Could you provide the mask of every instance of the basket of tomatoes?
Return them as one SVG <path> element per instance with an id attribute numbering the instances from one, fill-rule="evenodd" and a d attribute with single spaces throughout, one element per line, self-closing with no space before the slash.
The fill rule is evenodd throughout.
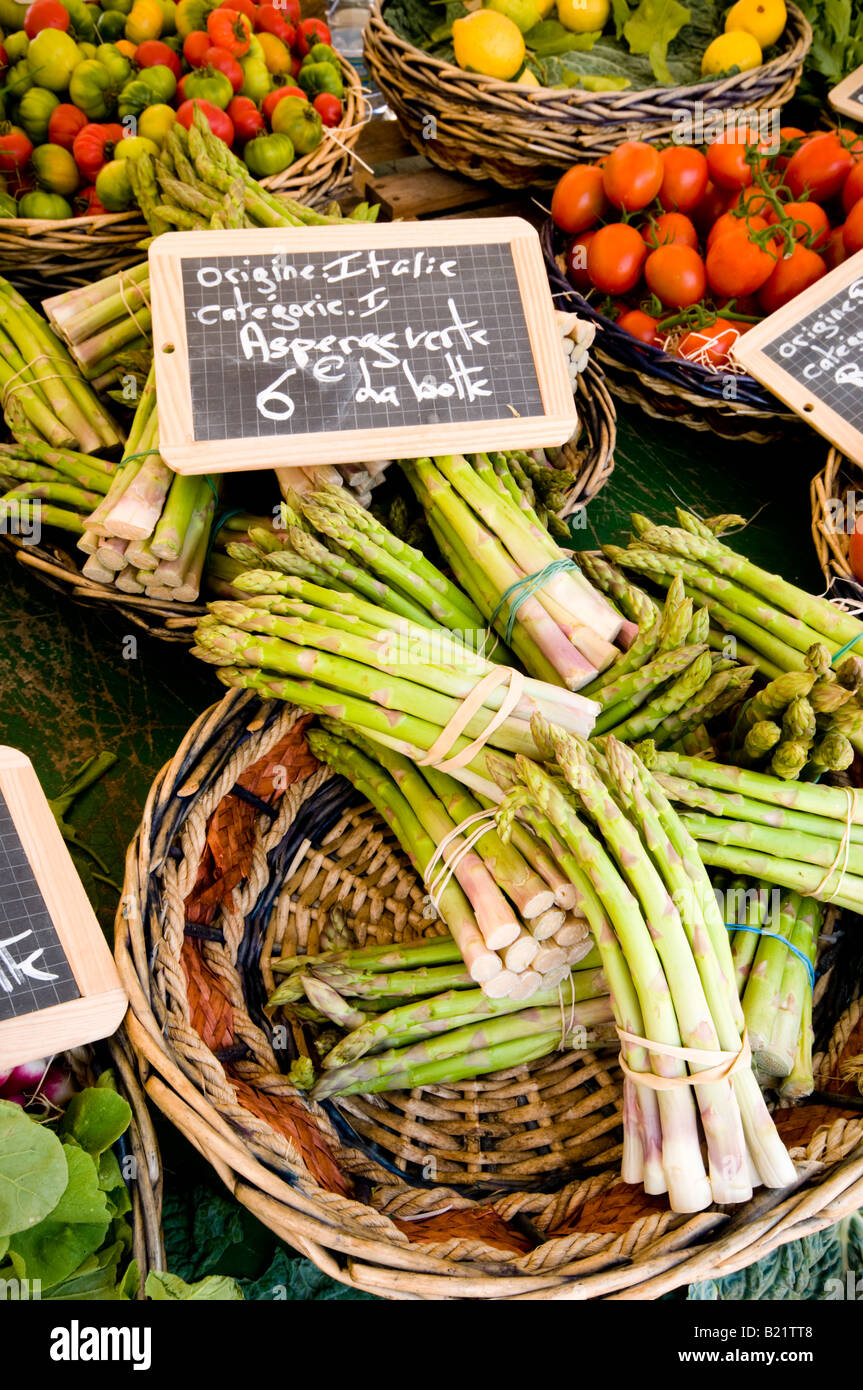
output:
<path id="1" fill-rule="evenodd" d="M 141 257 L 138 244 L 148 233 L 120 164 L 145 152 L 157 155 L 176 120 L 188 126 L 195 101 L 203 106 L 214 131 L 245 160 L 251 175 L 276 193 L 309 203 L 325 203 L 349 176 L 350 152 L 362 124 L 363 100 L 358 75 L 334 50 L 328 28 L 318 18 L 302 18 L 299 0 L 259 4 L 247 0 L 100 0 L 100 6 L 80 0 L 0 0 L 0 253 L 7 276 L 23 288 L 52 284 L 59 289 L 125 268 Z"/>
<path id="2" fill-rule="evenodd" d="M 804 131 L 784 126 L 772 142 L 750 138 L 744 129 L 721 134 L 704 148 L 674 144 L 661 148 L 634 141 L 621 143 L 601 164 L 576 164 L 557 184 L 543 235 L 547 267 L 556 303 L 593 319 L 597 329 L 595 348 L 615 392 L 655 416 L 674 419 L 692 427 L 761 442 L 786 432 L 797 418 L 734 361 L 734 345 L 755 323 L 786 304 L 863 245 L 863 138 L 845 130 Z"/>

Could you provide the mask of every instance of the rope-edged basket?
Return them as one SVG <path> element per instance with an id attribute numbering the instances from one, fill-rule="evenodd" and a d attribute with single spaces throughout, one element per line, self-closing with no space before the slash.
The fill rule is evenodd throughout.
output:
<path id="1" fill-rule="evenodd" d="M 550 219 L 544 224 L 541 236 L 546 267 L 555 306 L 578 314 L 594 323 L 596 330 L 593 351 L 606 371 L 609 386 L 618 398 L 636 405 L 655 418 L 673 421 L 698 430 L 708 430 L 727 438 L 763 443 L 778 439 L 800 424 L 798 418 L 748 373 L 713 368 L 680 358 L 657 346 L 639 343 L 574 289 L 563 271 L 560 239 Z"/>
<path id="2" fill-rule="evenodd" d="M 0 218 L 0 265 L 4 274 L 22 293 L 37 291 L 43 297 L 48 286 L 56 293 L 126 269 L 142 260 L 140 243 L 151 235 L 138 210 L 122 213 L 90 215 L 63 220 Z M 272 192 L 315 206 L 326 204 L 350 182 L 351 154 L 365 120 L 365 106 L 360 79 L 355 69 L 345 59 L 340 60 L 345 91 L 343 123 L 336 130 L 325 129 L 322 144 L 281 173 L 259 181 Z"/>
<path id="3" fill-rule="evenodd" d="M 733 1215 L 717 1208 L 686 1217 L 619 1179 L 621 1080 L 614 1051 L 558 1054 L 475 1082 L 314 1104 L 288 1080 L 289 1064 L 306 1046 L 303 1035 L 266 1017 L 273 957 L 342 944 L 404 940 L 441 931 L 425 913 L 424 891 L 385 824 L 345 782 L 314 762 L 304 740 L 307 718 L 285 705 L 233 690 L 198 720 L 154 784 L 130 852 L 116 932 L 116 957 L 132 1004 L 127 1026 L 147 1094 L 205 1156 L 240 1202 L 329 1275 L 355 1288 L 394 1298 L 652 1298 L 701 1278 L 732 1272 L 791 1240 L 828 1225 L 863 1203 L 863 1115 L 842 1067 L 863 1049 L 859 1014 L 838 1051 L 826 1046 L 833 1098 L 778 1112 L 777 1121 L 798 1166 L 799 1183 L 784 1192 L 763 1191 Z M 831 980 L 862 986 L 859 959 L 854 971 L 833 970 Z M 831 1021 L 849 1007 L 850 996 L 833 991 Z"/>
<path id="4" fill-rule="evenodd" d="M 149 1270 L 163 1271 L 166 1266 L 161 1224 L 162 1210 L 162 1171 L 158 1141 L 136 1069 L 134 1054 L 122 1030 L 105 1043 L 75 1049 L 65 1054 L 64 1059 L 80 1087 L 94 1085 L 103 1071 L 109 1067 L 113 1070 L 117 1090 L 129 1103 L 132 1114 L 130 1126 L 117 1144 L 121 1159 L 134 1159 L 128 1189 L 132 1206 L 129 1215 L 132 1231 L 132 1257 L 137 1261 L 139 1273 L 138 1297 L 143 1298 L 144 1283 Z"/>
<path id="5" fill-rule="evenodd" d="M 58 540 L 44 539 L 34 545 L 10 533 L 0 533 L 0 541 L 13 549 L 16 559 L 31 573 L 56 590 L 81 603 L 121 614 L 124 619 L 158 639 L 190 644 L 197 619 L 205 612 L 204 603 L 188 604 L 126 594 L 113 587 L 88 580 L 81 572 L 83 557 L 73 544 L 55 532 Z M 580 421 L 579 435 L 560 449 L 559 466 L 571 471 L 573 482 L 560 515 L 564 520 L 583 510 L 613 475 L 616 436 L 616 410 L 600 366 L 592 360 L 578 376 L 575 395 Z"/>
<path id="6" fill-rule="evenodd" d="M 572 162 L 600 158 L 625 139 L 664 141 L 684 114 L 695 122 L 704 109 L 755 108 L 783 105 L 794 94 L 814 35 L 799 7 L 788 4 L 788 20 L 779 54 L 755 70 L 684 86 L 595 93 L 581 89 L 549 90 L 531 88 L 470 73 L 432 56 L 400 37 L 387 23 L 385 2 L 378 0 L 364 32 L 364 62 L 415 149 L 441 167 L 478 180 L 492 180 L 507 188 L 552 184 Z"/>
<path id="7" fill-rule="evenodd" d="M 813 538 L 819 563 L 828 585 L 837 585 L 843 596 L 863 600 L 863 586 L 853 573 L 849 559 L 850 538 L 858 515 L 857 505 L 858 489 L 863 489 L 863 476 L 858 466 L 835 448 L 831 446 L 824 469 L 812 481 L 810 492 Z"/>

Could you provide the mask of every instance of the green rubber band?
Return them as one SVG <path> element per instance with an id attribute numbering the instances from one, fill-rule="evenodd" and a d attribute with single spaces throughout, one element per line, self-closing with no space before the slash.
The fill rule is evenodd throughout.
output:
<path id="1" fill-rule="evenodd" d="M 154 455 L 160 456 L 160 449 L 153 449 L 125 456 L 120 460 L 120 467 L 124 467 L 127 463 Z"/>
<path id="2" fill-rule="evenodd" d="M 504 606 L 509 602 L 510 608 L 505 630 L 504 639 L 506 644 L 510 644 L 518 610 L 527 599 L 534 596 L 551 577 L 564 570 L 575 567 L 575 562 L 567 557 L 552 562 L 542 570 L 530 575 L 523 576 L 508 587 L 501 596 L 492 613 L 489 626 L 494 627 Z"/>
<path id="3" fill-rule="evenodd" d="M 862 632 L 839 649 L 839 651 L 832 657 L 831 665 L 835 666 L 838 660 L 841 658 L 863 638 L 863 632 Z"/>

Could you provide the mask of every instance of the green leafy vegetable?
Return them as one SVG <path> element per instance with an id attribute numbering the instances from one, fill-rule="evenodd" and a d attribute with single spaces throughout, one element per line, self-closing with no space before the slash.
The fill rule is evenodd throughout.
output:
<path id="1" fill-rule="evenodd" d="M 814 104 L 822 104 L 828 90 L 863 63 L 863 8 L 849 0 L 800 0 L 800 6 L 813 28 L 814 40 L 805 62 L 803 77 L 797 95 Z"/>
<path id="2" fill-rule="evenodd" d="M 115 1143 L 128 1127 L 131 1121 L 131 1110 L 126 1100 L 106 1085 L 81 1091 L 72 1097 L 60 1126 L 60 1134 L 73 1138 L 82 1149 L 97 1157 Z"/>
<path id="3" fill-rule="evenodd" d="M 623 35 L 624 27 L 632 12 L 628 0 L 612 0 L 612 10 L 615 26 L 615 36 L 619 41 Z"/>
<path id="4" fill-rule="evenodd" d="M 62 1145 L 50 1129 L 38 1124 L 17 1105 L 10 1102 L 0 1101 L 0 1236 L 12 1235 L 32 1228 L 52 1211 L 62 1196 L 68 1180 L 66 1156 Z"/>
<path id="5" fill-rule="evenodd" d="M 745 1269 L 721 1279 L 704 1281 L 690 1286 L 686 1297 L 694 1301 L 728 1301 L 747 1300 L 796 1301 L 837 1300 L 858 1297 L 856 1281 L 863 1266 L 863 1218 L 858 1211 L 831 1228 L 787 1245 Z"/>
<path id="6" fill-rule="evenodd" d="M 527 49 L 539 58 L 559 55 L 570 52 L 581 51 L 590 51 L 600 37 L 600 31 L 577 34 L 568 30 L 556 20 L 545 20 L 537 24 L 525 34 L 524 41 Z"/>
<path id="7" fill-rule="evenodd" d="M 25 1263 L 27 1278 L 40 1281 L 45 1289 L 67 1278 L 102 1245 L 108 1232 L 110 1218 L 105 1195 L 99 1188 L 96 1164 L 89 1154 L 71 1143 L 64 1146 L 68 1170 L 68 1182 L 59 1202 L 48 1216 L 31 1229 L 15 1234 L 9 1246 Z"/>
<path id="8" fill-rule="evenodd" d="M 243 1293 L 236 1281 L 226 1276 L 211 1275 L 193 1284 L 188 1284 L 179 1276 L 166 1272 L 151 1271 L 146 1278 L 145 1288 L 146 1296 L 154 1301 L 243 1301 Z"/>
<path id="9" fill-rule="evenodd" d="M 676 0 L 642 0 L 638 8 L 624 26 L 623 33 L 633 55 L 647 54 L 656 80 L 665 85 L 672 85 L 674 80 L 667 62 L 667 51 L 670 44 L 690 18 L 690 11 Z"/>

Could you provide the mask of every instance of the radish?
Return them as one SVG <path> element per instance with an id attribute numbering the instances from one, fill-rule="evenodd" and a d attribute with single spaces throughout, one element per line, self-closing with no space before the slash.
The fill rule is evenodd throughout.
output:
<path id="1" fill-rule="evenodd" d="M 15 1092 L 2 1095 L 2 1100 L 6 1102 L 18 1105 L 22 1108 L 26 1108 L 29 1102 L 29 1097 L 20 1092 Z"/>
<path id="2" fill-rule="evenodd" d="M 6 1083 L 13 1091 L 32 1092 L 37 1089 L 45 1076 L 50 1066 L 51 1058 L 45 1058 L 22 1064 L 14 1068 L 8 1078 Z"/>
<path id="3" fill-rule="evenodd" d="M 64 1108 L 74 1093 L 74 1087 L 68 1073 L 57 1066 L 50 1066 L 37 1094 L 45 1099 L 49 1104 L 58 1108 Z"/>
<path id="4" fill-rule="evenodd" d="M 4 1088 L 12 1073 L 11 1070 L 4 1070 L 0 1069 L 0 1094 L 2 1094 Z"/>

